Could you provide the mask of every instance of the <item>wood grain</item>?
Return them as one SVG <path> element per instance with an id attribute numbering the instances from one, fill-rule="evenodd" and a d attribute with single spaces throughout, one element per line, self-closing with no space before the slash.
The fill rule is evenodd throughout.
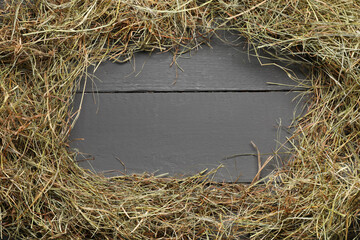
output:
<path id="1" fill-rule="evenodd" d="M 287 125 L 292 117 L 296 103 L 291 101 L 297 93 L 269 92 L 258 92 L 254 93 L 242 92 L 240 93 L 121 93 L 85 94 L 81 114 L 71 134 L 72 142 L 71 146 L 86 154 L 82 157 L 94 156 L 94 160 L 79 163 L 83 167 L 95 170 L 99 172 L 114 169 L 125 172 L 124 163 L 127 173 L 158 172 L 156 174 L 167 173 L 173 176 L 187 176 L 198 172 L 202 170 L 215 168 L 220 164 L 224 164 L 224 168 L 219 171 L 215 179 L 221 181 L 232 181 L 251 182 L 257 172 L 258 165 L 256 156 L 246 156 L 223 160 L 232 155 L 248 153 L 256 155 L 256 151 L 251 145 L 251 140 L 255 143 L 262 154 L 272 152 L 276 147 L 278 124 L 280 118 L 283 125 Z M 77 94 L 74 105 L 76 110 L 81 95 Z M 264 174 L 274 167 L 270 164 Z M 285 135 L 283 131 L 280 140 L 284 140 Z M 261 156 L 263 162 L 267 156 Z M 78 138 L 83 138 L 84 140 L 73 140 Z"/>
<path id="2" fill-rule="evenodd" d="M 171 68 L 170 65 L 173 61 L 173 55 L 170 53 L 153 53 L 151 54 L 143 52 L 134 54 L 134 58 L 129 62 L 121 64 L 108 61 L 100 65 L 95 73 L 97 79 L 93 81 L 88 81 L 86 91 L 113 92 L 150 91 L 251 91 L 258 90 L 262 91 L 275 90 L 289 90 L 294 88 L 292 86 L 274 85 L 268 83 L 276 83 L 288 85 L 296 85 L 283 70 L 274 65 L 261 66 L 257 58 L 248 54 L 247 44 L 242 40 L 238 41 L 237 45 L 226 45 L 216 37 L 211 43 L 211 47 L 202 45 L 197 51 L 193 51 L 178 58 L 176 62 L 180 68 L 174 64 Z M 301 65 L 293 65 L 289 66 L 276 60 L 277 64 L 288 67 L 293 70 L 297 76 L 304 78 Z M 262 64 L 269 64 L 273 61 L 266 59 L 262 59 Z M 94 68 L 89 68 L 89 73 L 93 72 Z"/>

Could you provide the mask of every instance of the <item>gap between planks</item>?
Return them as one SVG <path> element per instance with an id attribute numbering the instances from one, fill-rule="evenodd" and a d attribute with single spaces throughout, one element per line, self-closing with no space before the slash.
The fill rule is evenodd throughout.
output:
<path id="1" fill-rule="evenodd" d="M 129 90 L 121 91 L 122 90 L 110 91 L 103 90 L 99 91 L 76 91 L 77 94 L 85 93 L 87 94 L 92 93 L 103 94 L 107 94 L 128 93 L 253 93 L 265 93 L 270 92 L 268 93 L 275 92 L 304 92 L 307 90 L 303 89 L 296 89 L 292 90 L 286 89 L 278 89 L 274 90 L 173 90 L 175 91 L 167 90 L 157 90 L 153 91 L 147 90 L 132 90 L 134 91 Z"/>

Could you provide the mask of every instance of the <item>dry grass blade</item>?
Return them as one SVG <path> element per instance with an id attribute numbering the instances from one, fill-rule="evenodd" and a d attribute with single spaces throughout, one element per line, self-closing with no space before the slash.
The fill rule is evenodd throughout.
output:
<path id="1" fill-rule="evenodd" d="M 11 1 L 5 0 L 0 5 L 0 227 L 0 235 L 23 239 L 237 239 L 242 237 L 258 239 L 356 239 L 359 233 L 360 141 L 360 2 L 356 0 L 341 1 L 297 0 L 288 1 L 230 0 L 189 1 L 179 0 L 162 1 L 144 0 L 114 1 L 67 0 Z M 311 66 L 308 112 L 297 122 L 295 134 L 290 138 L 293 156 L 285 167 L 276 170 L 264 184 L 250 185 L 212 183 L 208 175 L 199 175 L 185 179 L 159 178 L 149 175 L 108 178 L 94 175 L 78 167 L 68 144 L 68 136 L 75 118 L 72 114 L 71 104 L 80 79 L 87 75 L 86 68 L 106 60 L 127 61 L 137 51 L 173 51 L 179 53 L 192 49 L 208 39 L 217 30 L 231 30 L 247 38 L 258 50 L 272 48 L 283 55 L 300 57 Z"/>

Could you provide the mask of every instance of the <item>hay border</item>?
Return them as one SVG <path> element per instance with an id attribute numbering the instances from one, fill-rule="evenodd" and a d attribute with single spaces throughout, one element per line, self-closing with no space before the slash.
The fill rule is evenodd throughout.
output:
<path id="1" fill-rule="evenodd" d="M 256 239 L 315 239 L 346 239 L 352 230 L 358 239 L 359 197 L 360 188 L 359 169 L 359 82 L 359 33 L 360 5 L 358 1 L 326 1 L 313 0 L 236 2 L 232 1 L 152 1 L 44 1 L 13 1 L 1 4 L 0 62 L 2 66 L 0 73 L 0 138 L 1 142 L 0 169 L 0 237 L 7 235 L 24 239 L 85 239 L 143 239 L 164 238 L 191 239 L 195 238 L 234 239 L 249 237 Z M 69 107 L 80 76 L 87 76 L 86 69 L 92 63 L 120 57 L 128 60 L 134 52 L 142 50 L 178 51 L 180 46 L 190 49 L 199 45 L 199 40 L 215 29 L 237 30 L 260 47 L 277 47 L 290 54 L 310 56 L 313 66 L 311 90 L 314 96 L 308 112 L 300 121 L 292 140 L 294 144 L 294 157 L 286 168 L 278 170 L 266 184 L 236 185 L 211 184 L 205 181 L 208 176 L 199 175 L 184 179 L 160 179 L 153 176 L 126 176 L 109 179 L 93 175 L 74 164 L 74 154 L 69 152 L 67 138 L 75 116 L 69 115 Z"/>

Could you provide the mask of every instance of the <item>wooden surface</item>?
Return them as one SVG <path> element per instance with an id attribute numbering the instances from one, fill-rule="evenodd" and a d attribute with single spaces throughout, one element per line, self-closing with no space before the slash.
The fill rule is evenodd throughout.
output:
<path id="1" fill-rule="evenodd" d="M 261 61 L 264 66 L 260 67 L 259 59 L 252 55 L 247 53 L 248 46 L 243 40 L 237 42 L 237 45 L 226 45 L 220 40 L 215 38 L 211 43 L 211 47 L 206 46 L 202 46 L 198 50 L 177 58 L 176 63 L 170 67 L 174 59 L 172 54 L 168 53 L 149 53 L 143 52 L 135 54 L 133 59 L 129 62 L 125 63 L 116 63 L 108 61 L 100 65 L 94 75 L 99 79 L 92 82 L 88 80 L 86 91 L 89 92 L 96 91 L 100 92 L 159 91 L 267 91 L 272 90 L 277 91 L 294 89 L 294 86 L 284 86 L 294 84 L 283 70 L 271 63 L 270 59 L 262 58 Z M 279 62 L 275 63 L 288 68 L 298 76 L 302 76 L 302 68 L 298 65 L 290 65 Z M 93 73 L 94 67 L 89 68 L 89 73 Z M 276 83 L 281 85 L 268 84 L 270 83 Z"/>
<path id="2" fill-rule="evenodd" d="M 144 93 L 100 94 L 95 97 L 99 104 L 94 104 L 92 94 L 85 94 L 82 112 L 75 128 L 72 132 L 72 138 L 84 138 L 84 141 L 75 141 L 72 145 L 83 152 L 90 153 L 95 159 L 91 161 L 79 163 L 84 167 L 98 171 L 117 169 L 125 173 L 124 163 L 127 173 L 154 172 L 158 170 L 157 174 L 166 173 L 173 175 L 189 175 L 194 174 L 206 168 L 215 168 L 221 163 L 226 167 L 218 172 L 217 180 L 235 181 L 239 176 L 239 181 L 247 182 L 252 180 L 257 171 L 257 158 L 253 156 L 247 156 L 224 160 L 232 155 L 248 153 L 256 153 L 249 141 L 253 141 L 259 148 L 262 153 L 270 153 L 276 148 L 277 128 L 277 121 L 281 119 L 284 125 L 288 124 L 296 103 L 290 102 L 296 93 L 289 94 L 281 92 L 263 92 L 261 93 Z M 78 94 L 76 104 L 80 103 Z M 284 140 L 284 135 L 279 140 Z"/>
<path id="3" fill-rule="evenodd" d="M 179 72 L 176 79 L 176 69 L 168 67 L 173 57 L 169 54 L 154 54 L 150 56 L 145 53 L 135 54 L 136 71 L 132 72 L 134 62 L 122 64 L 107 62 L 99 66 L 96 74 L 103 82 L 97 82 L 97 94 L 88 82 L 80 116 L 71 134 L 71 147 L 82 153 L 77 157 L 81 166 L 98 172 L 116 170 L 113 174 L 146 172 L 158 174 L 167 173 L 172 176 L 188 176 L 206 169 L 212 169 L 223 163 L 224 167 L 216 175 L 215 180 L 228 181 L 251 182 L 258 171 L 256 151 L 251 145 L 251 140 L 257 145 L 262 154 L 272 153 L 278 145 L 276 139 L 283 143 L 286 136 L 284 131 L 278 136 L 278 124 L 281 118 L 282 126 L 287 126 L 292 118 L 296 102 L 291 102 L 297 93 L 287 93 L 293 87 L 270 85 L 266 82 L 277 82 L 283 84 L 294 84 L 281 69 L 274 66 L 261 67 L 257 60 L 249 57 L 243 50 L 222 44 L 214 44 L 212 49 L 204 47 L 197 52 L 189 59 L 177 60 L 185 72 Z M 79 92 L 75 98 L 74 110 L 78 108 L 81 96 Z M 274 168 L 274 163 L 263 172 L 262 177 Z M 268 155 L 262 155 L 261 160 L 265 161 Z M 230 156 L 244 154 L 230 159 Z"/>

